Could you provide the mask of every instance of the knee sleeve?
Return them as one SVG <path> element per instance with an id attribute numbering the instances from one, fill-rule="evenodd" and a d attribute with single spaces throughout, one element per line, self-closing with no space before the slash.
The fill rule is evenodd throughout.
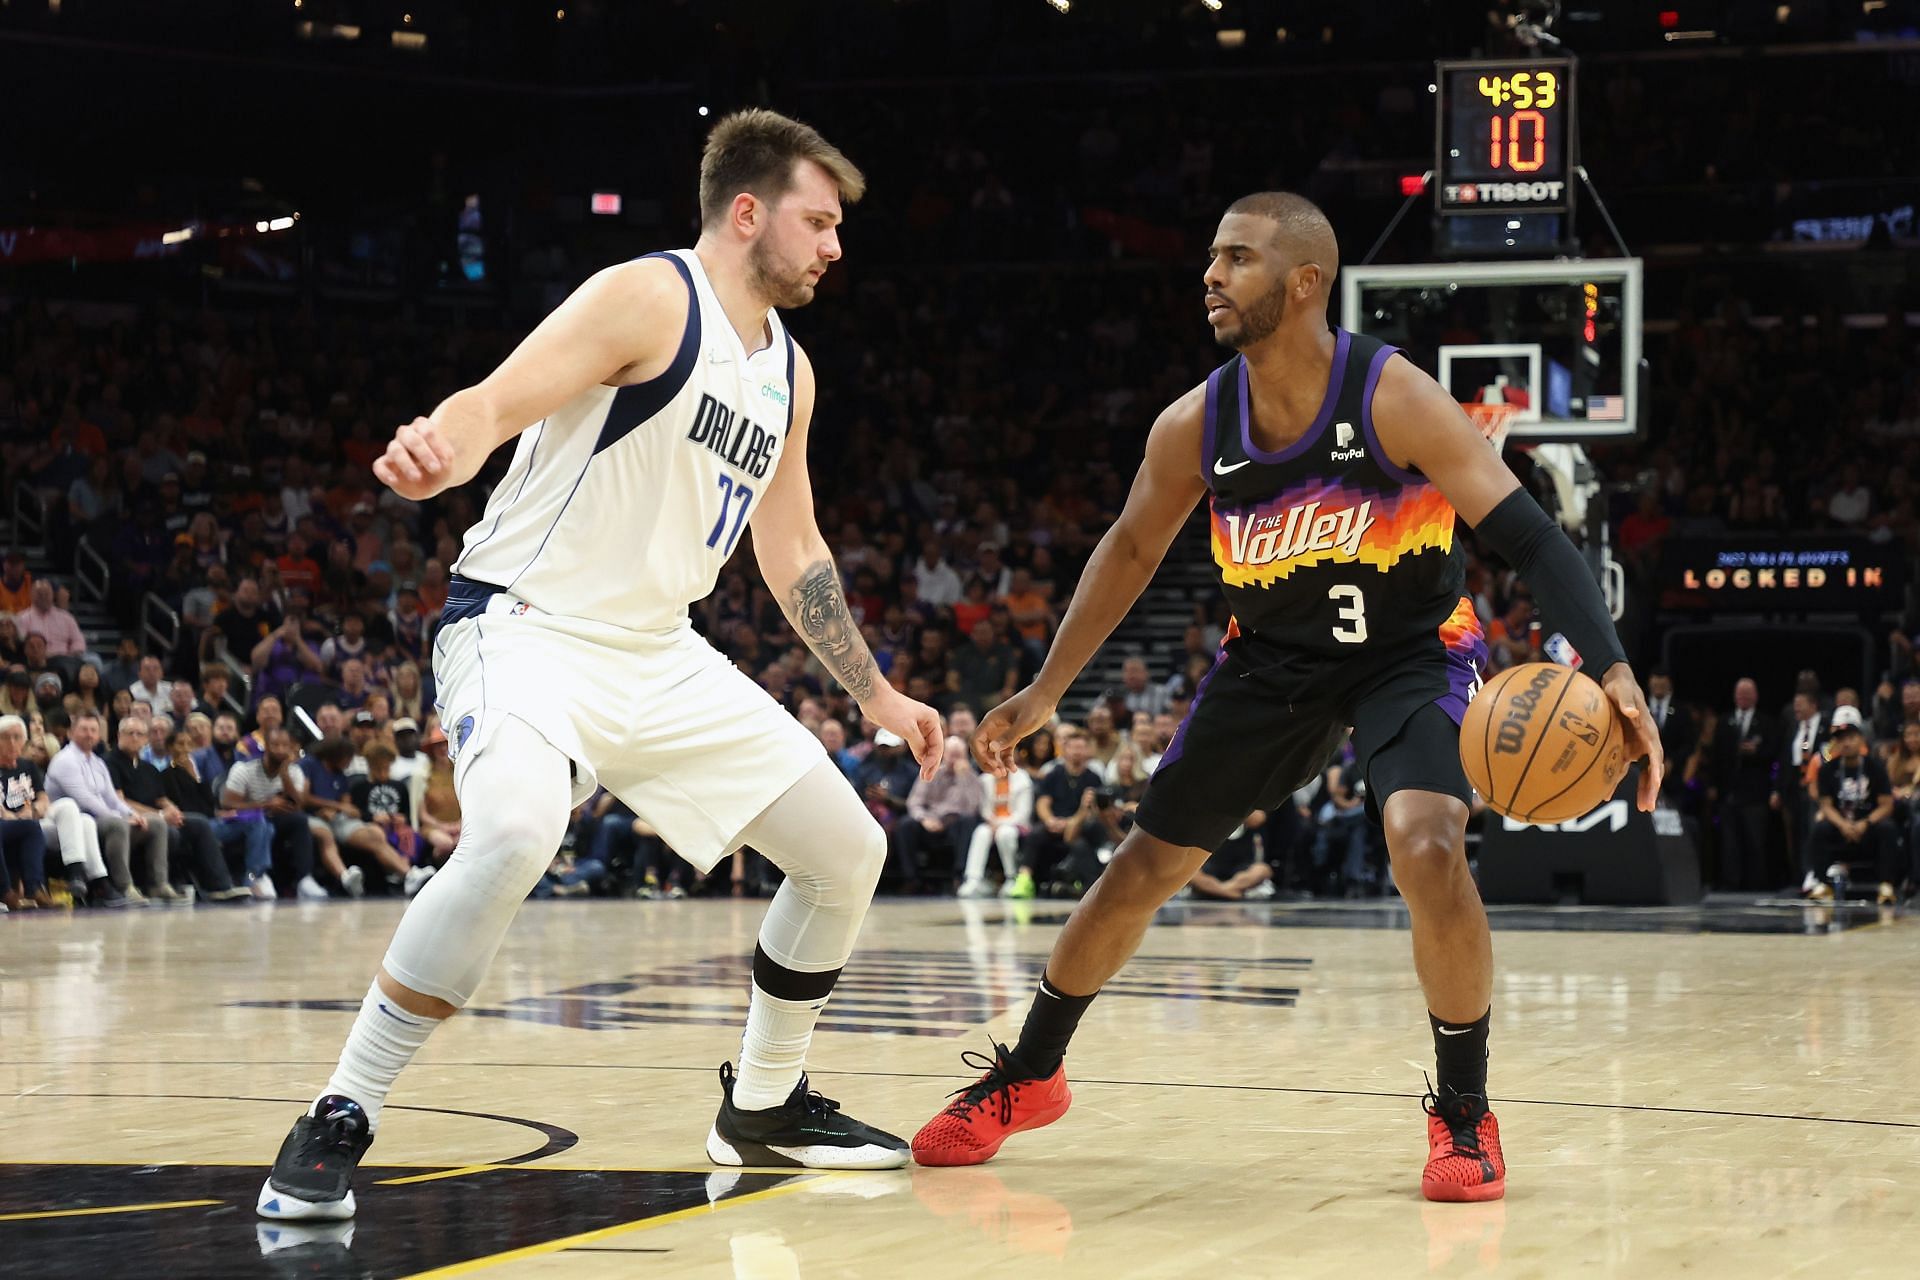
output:
<path id="1" fill-rule="evenodd" d="M 568 758 L 522 721 L 509 718 L 461 773 L 462 830 L 453 855 L 410 905 L 388 950 L 385 966 L 390 975 L 409 988 L 460 1007 L 469 1001 L 494 957 L 517 910 L 549 866 L 565 832 L 572 790 Z"/>
<path id="2" fill-rule="evenodd" d="M 743 831 L 743 841 L 763 853 L 787 874 L 762 926 L 759 945 L 776 963 L 799 972 L 823 972 L 844 966 L 887 858 L 888 839 L 831 762 L 823 761 Z"/>

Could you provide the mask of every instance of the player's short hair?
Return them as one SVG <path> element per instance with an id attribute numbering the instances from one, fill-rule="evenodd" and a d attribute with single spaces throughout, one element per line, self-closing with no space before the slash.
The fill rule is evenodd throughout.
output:
<path id="1" fill-rule="evenodd" d="M 1230 206 L 1226 213 L 1252 215 L 1267 218 L 1275 224 L 1275 239 L 1289 243 L 1309 255 L 1309 260 L 1321 259 L 1330 279 L 1338 270 L 1338 241 L 1329 219 L 1313 201 L 1296 193 L 1280 191 L 1266 191 L 1243 196 Z"/>
<path id="2" fill-rule="evenodd" d="M 860 170 L 811 126 L 764 108 L 751 108 L 726 115 L 710 132 L 702 154 L 699 181 L 699 201 L 703 227 L 721 221 L 735 196 L 743 190 L 772 205 L 792 187 L 794 162 L 807 159 L 819 165 L 834 180 L 844 203 L 857 203 L 865 193 L 866 179 Z"/>

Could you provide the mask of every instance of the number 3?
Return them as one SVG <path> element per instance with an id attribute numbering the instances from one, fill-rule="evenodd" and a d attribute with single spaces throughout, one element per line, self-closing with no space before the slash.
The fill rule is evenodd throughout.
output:
<path id="1" fill-rule="evenodd" d="M 1338 618 L 1352 626 L 1335 627 L 1332 632 L 1333 638 L 1343 643 L 1357 644 L 1364 643 L 1368 636 L 1365 614 L 1365 605 L 1362 589 L 1353 585 L 1338 585 L 1329 589 L 1328 599 L 1349 602 L 1338 611 Z"/>

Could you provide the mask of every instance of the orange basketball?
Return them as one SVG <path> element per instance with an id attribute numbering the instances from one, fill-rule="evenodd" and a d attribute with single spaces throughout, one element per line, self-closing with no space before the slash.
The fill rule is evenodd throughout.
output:
<path id="1" fill-rule="evenodd" d="M 1470 783 L 1493 810 L 1519 821 L 1551 825 L 1587 814 L 1611 797 L 1628 766 L 1622 727 L 1607 696 L 1594 679 L 1565 666 L 1529 662 L 1501 672 L 1480 689 L 1465 711 L 1460 734 L 1460 757 Z"/>

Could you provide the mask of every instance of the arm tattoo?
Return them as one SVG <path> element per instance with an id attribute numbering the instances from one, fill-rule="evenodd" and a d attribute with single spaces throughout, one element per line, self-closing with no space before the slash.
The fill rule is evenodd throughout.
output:
<path id="1" fill-rule="evenodd" d="M 789 591 L 786 613 L 804 641 L 856 701 L 864 703 L 874 690 L 878 670 L 848 606 L 841 583 L 831 560 L 820 560 L 803 571 Z"/>

